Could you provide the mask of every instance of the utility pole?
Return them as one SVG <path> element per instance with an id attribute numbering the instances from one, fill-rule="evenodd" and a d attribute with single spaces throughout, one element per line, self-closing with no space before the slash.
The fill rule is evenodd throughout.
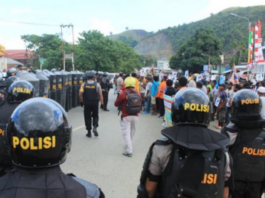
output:
<path id="1" fill-rule="evenodd" d="M 61 27 L 61 32 L 62 38 L 61 36 L 62 42 L 62 51 L 63 63 L 63 67 L 65 71 L 65 57 L 64 46 L 63 37 L 63 33 L 62 28 L 68 27 L 68 28 L 72 27 L 72 33 L 73 45 L 72 60 L 72 68 L 74 72 L 76 70 L 74 62 L 75 58 L 74 60 L 75 56 L 75 50 L 74 35 L 74 26 L 73 24 L 65 25 L 62 24 L 60 27 Z"/>
<path id="2" fill-rule="evenodd" d="M 72 57 L 73 71 L 75 71 L 76 70 L 74 62 L 75 58 L 75 47 L 74 34 L 74 26 L 75 25 L 71 24 L 72 30 L 73 45 L 73 53 Z"/>
<path id="3" fill-rule="evenodd" d="M 63 23 L 60 27 L 61 27 L 61 34 L 62 48 L 62 66 L 65 71 L 65 60 L 64 53 L 65 55 L 64 50 L 64 45 L 63 36 L 63 32 L 62 28 L 64 27 Z"/>

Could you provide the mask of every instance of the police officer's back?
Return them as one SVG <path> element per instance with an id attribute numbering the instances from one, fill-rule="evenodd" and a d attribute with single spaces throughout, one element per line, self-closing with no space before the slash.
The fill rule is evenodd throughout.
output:
<path id="1" fill-rule="evenodd" d="M 9 172 L 4 176 L 0 178 L 0 198 L 7 198 L 79 198 L 92 197 L 94 198 L 105 197 L 97 186 L 73 176 L 68 176 L 61 171 L 59 165 L 66 161 L 66 156 L 71 147 L 71 138 L 72 128 L 68 121 L 67 115 L 61 106 L 53 100 L 42 98 L 35 98 L 26 101 L 14 110 L 7 127 L 7 143 L 15 169 Z"/>
<path id="2" fill-rule="evenodd" d="M 265 180 L 265 133 L 263 129 L 265 122 L 261 117 L 260 113 L 262 105 L 260 98 L 253 90 L 244 89 L 235 93 L 232 103 L 231 116 L 231 120 L 232 124 L 230 124 L 226 127 L 222 129 L 222 133 L 231 138 L 231 145 L 229 145 L 229 152 L 231 153 L 233 160 L 233 176 L 230 181 L 230 190 L 233 198 L 260 198 L 262 193 L 262 184 Z"/>
<path id="3" fill-rule="evenodd" d="M 8 153 L 6 145 L 4 143 L 6 140 L 5 132 L 6 130 L 6 125 L 8 122 L 10 117 L 17 106 L 24 101 L 33 97 L 34 88 L 32 84 L 26 81 L 22 80 L 16 80 L 9 86 L 7 95 L 3 103 L 1 103 L 0 108 L 0 176 L 4 174 L 5 174 L 6 170 L 12 168 L 12 165 L 10 156 Z M 12 76 L 8 78 L 8 82 L 9 80 L 11 81 L 17 78 L 17 77 Z"/>
<path id="4" fill-rule="evenodd" d="M 105 105 L 104 104 L 101 86 L 100 85 L 95 79 L 96 73 L 93 71 L 88 71 L 86 75 L 87 81 L 82 84 L 79 91 L 79 101 L 82 108 L 84 105 L 84 115 L 86 128 L 87 132 L 86 136 L 90 138 L 91 138 L 91 131 L 93 127 L 93 132 L 95 136 L 98 136 L 98 132 L 97 129 L 99 125 L 99 112 L 98 108 L 99 104 L 99 101 L 101 101 L 101 106 Z M 93 121 L 92 123 L 92 119 L 93 117 Z"/>
<path id="5" fill-rule="evenodd" d="M 145 161 L 138 189 L 138 198 L 147 198 L 151 197 L 168 198 L 185 198 L 189 197 L 196 198 L 223 198 L 224 184 L 224 180 L 230 176 L 230 172 L 229 161 L 226 156 L 224 149 L 229 143 L 229 139 L 223 135 L 207 128 L 209 121 L 210 108 L 208 96 L 199 89 L 191 88 L 187 88 L 180 91 L 176 94 L 172 109 L 172 119 L 175 125 L 161 131 L 166 138 L 156 141 L 151 147 Z"/>
<path id="6" fill-rule="evenodd" d="M 105 111 L 109 111 L 107 107 L 108 101 L 108 97 L 110 86 L 110 80 L 107 74 L 107 72 L 105 72 L 104 71 L 103 76 L 100 81 L 100 86 L 101 84 L 102 91 L 104 102 L 103 110 Z"/>

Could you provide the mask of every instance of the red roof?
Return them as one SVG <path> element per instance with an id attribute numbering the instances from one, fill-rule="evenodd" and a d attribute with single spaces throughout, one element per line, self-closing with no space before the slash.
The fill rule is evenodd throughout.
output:
<path id="1" fill-rule="evenodd" d="M 31 55 L 32 57 L 34 53 L 28 50 L 27 51 L 25 50 L 6 50 L 6 56 L 9 58 L 18 60 L 29 59 Z M 26 58 L 26 54 L 27 52 L 27 56 Z"/>

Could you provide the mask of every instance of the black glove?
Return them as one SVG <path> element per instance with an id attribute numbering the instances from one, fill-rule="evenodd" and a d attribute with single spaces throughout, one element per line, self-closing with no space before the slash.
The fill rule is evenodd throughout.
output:
<path id="1" fill-rule="evenodd" d="M 84 105 L 83 102 L 79 102 L 81 107 L 85 106 Z"/>
<path id="2" fill-rule="evenodd" d="M 104 105 L 101 104 L 100 108 L 104 110 Z"/>

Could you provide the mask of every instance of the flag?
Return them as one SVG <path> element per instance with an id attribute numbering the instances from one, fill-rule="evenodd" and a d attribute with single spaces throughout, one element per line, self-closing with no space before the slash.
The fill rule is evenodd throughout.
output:
<path id="1" fill-rule="evenodd" d="M 238 82 L 238 78 L 236 70 L 235 65 L 233 67 L 233 71 L 231 76 L 229 80 L 231 82 L 234 84 L 237 84 Z"/>

